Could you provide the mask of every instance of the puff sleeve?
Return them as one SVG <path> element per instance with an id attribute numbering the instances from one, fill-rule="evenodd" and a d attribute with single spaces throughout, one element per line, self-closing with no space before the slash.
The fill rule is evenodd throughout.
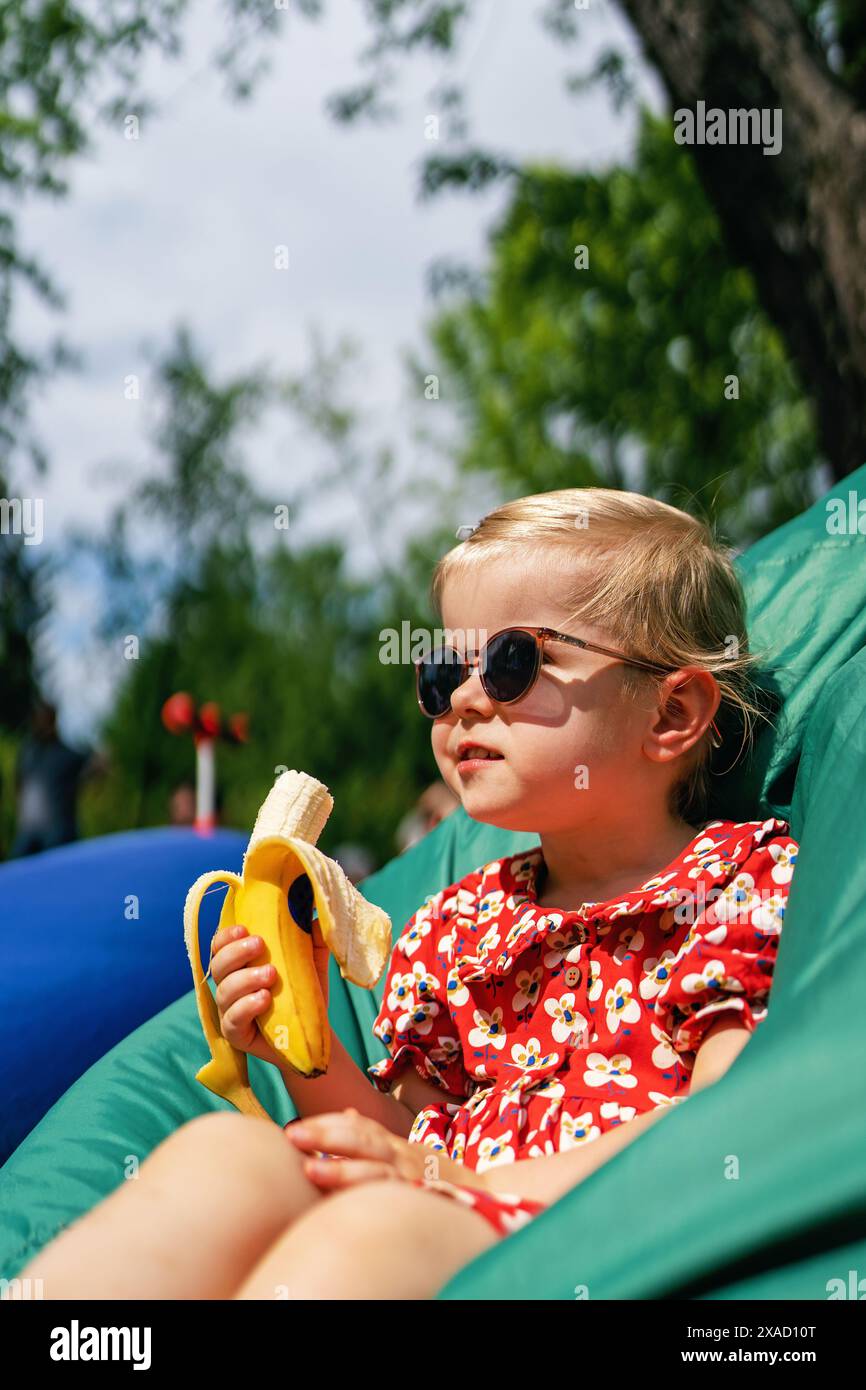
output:
<path id="1" fill-rule="evenodd" d="M 468 878 L 428 898 L 410 918 L 393 949 L 379 1013 L 371 1031 L 385 1044 L 391 1056 L 366 1068 L 376 1088 L 387 1092 L 405 1060 L 410 1060 L 421 1077 L 453 1096 L 469 1098 L 471 1079 L 466 1071 L 458 1031 L 448 1007 L 448 979 L 454 956 L 454 915 L 464 897 L 472 897 Z"/>
<path id="2" fill-rule="evenodd" d="M 765 1018 L 781 929 L 799 846 L 787 832 L 787 822 L 774 819 L 758 826 L 728 879 L 706 888 L 703 907 L 699 896 L 695 920 L 672 964 L 669 978 L 653 1003 L 657 1023 L 670 1038 L 673 1049 L 680 1053 L 696 1051 L 709 1029 L 722 1014 L 732 1015 L 751 1032 Z"/>

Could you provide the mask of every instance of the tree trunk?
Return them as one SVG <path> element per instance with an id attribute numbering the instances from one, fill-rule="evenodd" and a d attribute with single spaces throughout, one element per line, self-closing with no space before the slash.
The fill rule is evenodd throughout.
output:
<path id="1" fill-rule="evenodd" d="M 690 146 L 702 182 L 717 211 L 732 255 L 752 270 L 765 308 L 784 336 L 801 373 L 803 388 L 814 399 L 821 443 L 836 481 L 866 461 L 866 115 L 830 71 L 822 54 L 787 0 L 618 0 L 642 39 L 649 59 L 661 73 L 675 110 L 706 104 L 706 110 L 781 109 L 782 142 L 779 154 L 764 154 L 762 144 L 696 144 Z"/>

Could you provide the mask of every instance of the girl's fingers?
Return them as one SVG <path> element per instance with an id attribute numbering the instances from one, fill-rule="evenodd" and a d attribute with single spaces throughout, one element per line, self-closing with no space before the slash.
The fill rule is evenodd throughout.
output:
<path id="1" fill-rule="evenodd" d="M 285 1132 L 298 1147 L 305 1150 L 320 1150 L 354 1159 L 378 1160 L 390 1164 L 393 1160 L 393 1148 L 388 1130 L 352 1109 L 348 1111 L 335 1112 L 305 1117 L 298 1125 L 290 1124 Z"/>
<path id="2" fill-rule="evenodd" d="M 224 1013 L 245 996 L 258 992 L 264 989 L 269 990 L 276 985 L 276 972 L 272 963 L 267 965 L 236 969 L 217 985 L 215 993 L 216 1002 L 220 1013 Z"/>
<path id="3" fill-rule="evenodd" d="M 231 941 L 242 938 L 247 933 L 247 929 L 239 924 L 219 929 L 214 935 L 211 942 L 211 953 L 214 954 L 221 949 Z"/>
<path id="4" fill-rule="evenodd" d="M 229 939 L 220 946 L 216 946 L 217 938 L 223 934 L 219 932 L 213 941 L 210 974 L 218 985 L 233 973 L 250 965 L 263 952 L 264 946 L 261 937 L 245 935 L 242 939 Z"/>
<path id="5" fill-rule="evenodd" d="M 251 994 L 246 994 L 221 1015 L 222 1034 L 231 1045 L 243 1050 L 248 1040 L 250 1027 L 254 1019 L 268 1007 L 270 1002 L 270 993 L 267 989 Z"/>
<path id="6" fill-rule="evenodd" d="M 384 1178 L 398 1180 L 398 1175 L 393 1167 L 385 1163 L 366 1160 L 353 1160 L 340 1157 L 322 1158 L 306 1158 L 303 1166 L 306 1177 L 316 1186 L 327 1191 Z"/>

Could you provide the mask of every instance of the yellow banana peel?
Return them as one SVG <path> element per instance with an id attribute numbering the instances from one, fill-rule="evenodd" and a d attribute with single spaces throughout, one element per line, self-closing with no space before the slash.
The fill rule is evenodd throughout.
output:
<path id="1" fill-rule="evenodd" d="M 212 1059 L 196 1073 L 196 1080 L 244 1113 L 269 1118 L 249 1083 L 247 1054 L 236 1049 L 222 1036 L 217 1007 L 202 966 L 197 928 L 202 896 L 216 884 L 228 885 L 217 929 L 242 923 L 250 934 L 262 937 L 264 948 L 255 965 L 273 963 L 277 972 L 268 1009 L 256 1019 L 262 1035 L 292 1070 L 307 1078 L 326 1073 L 330 1060 L 330 1027 L 313 957 L 312 914 L 314 906 L 325 943 L 336 959 L 342 976 L 364 988 L 372 988 L 383 973 L 391 950 L 391 920 L 383 910 L 368 902 L 348 879 L 339 864 L 314 847 L 334 806 L 326 787 L 308 774 L 293 770 L 280 775 L 259 811 L 242 865 L 242 875 L 220 870 L 202 874 L 189 889 L 184 908 L 184 935 L 193 975 L 198 1011 Z"/>

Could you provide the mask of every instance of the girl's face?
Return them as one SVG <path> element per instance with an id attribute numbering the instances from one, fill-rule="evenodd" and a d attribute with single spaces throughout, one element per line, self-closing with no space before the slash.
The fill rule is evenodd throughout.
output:
<path id="1" fill-rule="evenodd" d="M 451 710 L 432 722 L 432 749 L 442 776 L 472 818 L 502 828 L 541 833 L 579 829 L 581 825 L 616 823 L 662 797 L 659 766 L 643 754 L 643 743 L 658 711 L 652 700 L 631 700 L 622 695 L 622 662 L 558 642 L 546 641 L 538 677 L 529 693 L 513 704 L 497 704 L 488 697 L 481 684 L 477 665 L 452 697 Z M 449 579 L 442 597 L 442 624 L 460 651 L 476 653 L 484 638 L 509 625 L 547 626 L 612 647 L 622 645 L 601 629 L 567 623 L 567 612 L 550 597 L 555 582 L 527 566 L 505 569 L 480 566 L 475 573 Z M 458 746 L 463 739 L 475 740 L 503 756 L 472 769 L 458 772 Z"/>

